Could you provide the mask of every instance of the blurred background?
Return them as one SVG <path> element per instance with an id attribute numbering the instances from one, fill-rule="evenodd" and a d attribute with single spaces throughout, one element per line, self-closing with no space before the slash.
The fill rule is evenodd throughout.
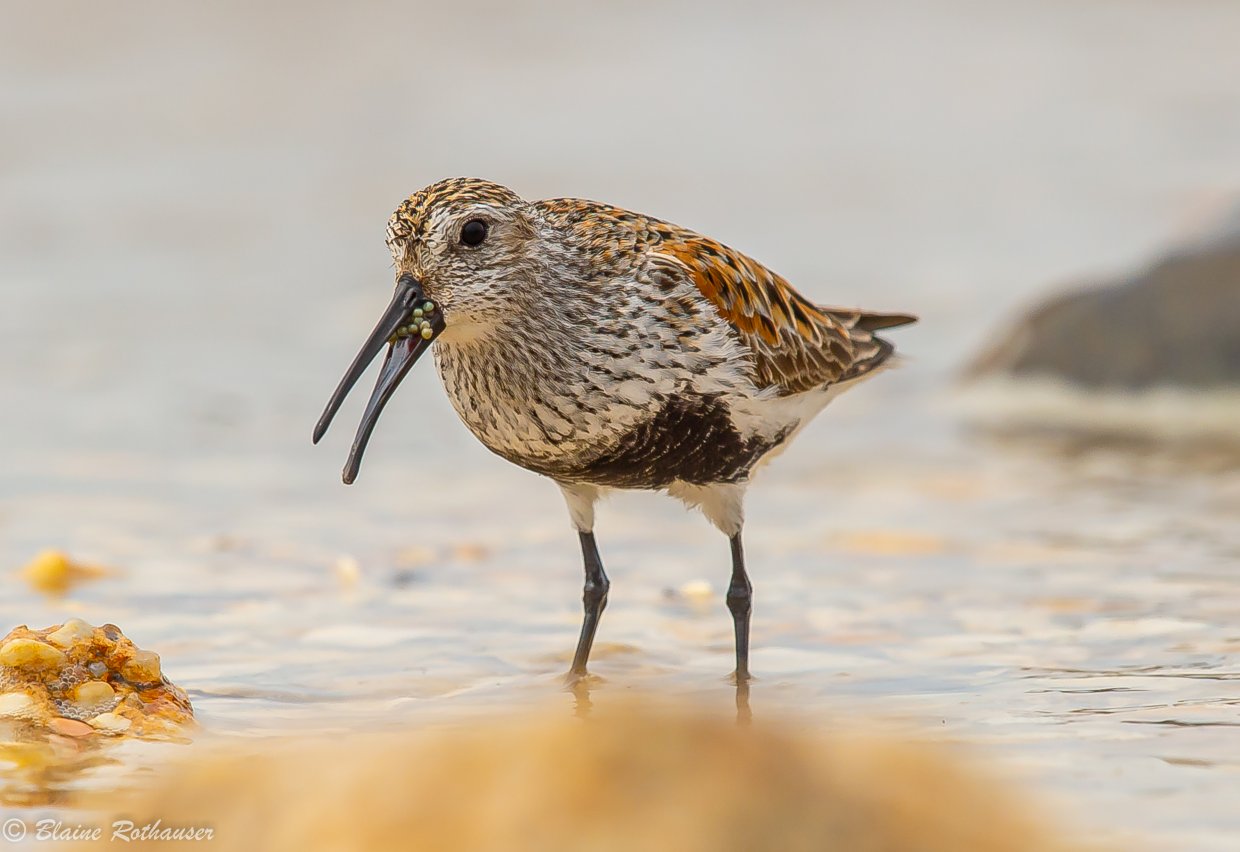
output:
<path id="1" fill-rule="evenodd" d="M 1075 801 L 1085 825 L 1194 849 L 1230 849 L 1237 818 L 1239 458 L 1240 220 L 1228 220 L 1240 187 L 1240 6 L 1226 0 L 1060 0 L 786 3 L 366 3 L 7 4 L 0 58 L 0 572 L 56 547 L 113 569 L 108 578 L 50 599 L 9 572 L 0 577 L 0 623 L 43 627 L 73 616 L 117 623 L 142 646 L 156 649 L 213 736 L 252 736 L 460 718 L 545 697 L 567 665 L 579 618 L 580 560 L 556 488 L 487 454 L 457 421 L 430 368 L 415 371 L 382 420 L 357 486 L 339 484 L 362 393 L 318 448 L 309 433 L 327 397 L 391 292 L 384 223 L 401 199 L 442 176 L 475 175 L 506 184 L 527 198 L 581 195 L 691 226 L 757 257 L 820 303 L 919 313 L 921 325 L 892 332 L 908 362 L 835 403 L 753 487 L 747 543 L 755 587 L 754 712 L 797 712 L 812 724 L 872 710 L 988 746 L 1050 794 Z M 726 543 L 703 521 L 647 494 L 603 506 L 597 534 L 614 586 L 597 648 L 598 702 L 633 685 L 730 702 Z M 1187 292 L 1160 258 L 1204 255 L 1205 285 Z M 1038 308 L 1082 280 L 1112 287 L 1105 299 Z M 74 783 L 107 784 L 107 768 Z"/>

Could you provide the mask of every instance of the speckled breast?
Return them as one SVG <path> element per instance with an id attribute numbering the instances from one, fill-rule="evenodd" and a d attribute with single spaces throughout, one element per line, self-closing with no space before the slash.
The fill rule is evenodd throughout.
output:
<path id="1" fill-rule="evenodd" d="M 753 394 L 736 353 L 716 341 L 712 349 L 695 338 L 692 345 L 661 339 L 661 326 L 647 329 L 564 337 L 556 347 L 546 339 L 515 336 L 436 348 L 436 364 L 448 394 L 461 419 L 482 443 L 498 455 L 526 469 L 563 481 L 633 489 L 659 489 L 678 481 L 699 484 L 740 481 L 766 452 L 783 441 L 786 434 L 774 429 L 758 436 L 739 430 L 728 405 Z"/>
<path id="2" fill-rule="evenodd" d="M 630 489 L 662 489 L 677 481 L 700 485 L 742 481 L 761 457 L 784 441 L 787 431 L 768 436 L 743 436 L 735 425 L 722 398 L 717 394 L 701 394 L 690 390 L 659 397 L 646 406 L 627 405 L 610 396 L 585 393 L 566 403 L 563 393 L 513 393 L 514 387 L 483 389 L 487 382 L 440 366 L 447 392 L 464 424 L 490 451 L 523 468 L 562 481 Z"/>

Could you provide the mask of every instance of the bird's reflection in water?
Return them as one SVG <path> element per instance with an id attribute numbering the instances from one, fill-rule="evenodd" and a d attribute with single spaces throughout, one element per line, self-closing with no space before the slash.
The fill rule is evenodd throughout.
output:
<path id="1" fill-rule="evenodd" d="M 565 681 L 567 689 L 573 697 L 573 715 L 578 718 L 588 718 L 595 709 L 591 691 L 603 685 L 606 680 L 596 675 L 590 674 L 583 676 L 568 676 Z M 734 675 L 731 680 L 735 687 L 736 723 L 741 726 L 750 724 L 753 716 L 750 701 L 750 689 L 753 678 L 736 679 Z"/>
<path id="2" fill-rule="evenodd" d="M 748 725 L 752 720 L 752 710 L 750 704 L 750 693 L 751 677 L 737 678 L 735 682 L 736 720 L 739 725 Z"/>
<path id="3" fill-rule="evenodd" d="M 578 718 L 588 718 L 594 708 L 591 698 L 591 691 L 592 687 L 602 682 L 602 679 L 594 675 L 575 676 L 570 674 L 567 679 L 567 687 L 573 696 L 573 705 L 574 715 Z"/>

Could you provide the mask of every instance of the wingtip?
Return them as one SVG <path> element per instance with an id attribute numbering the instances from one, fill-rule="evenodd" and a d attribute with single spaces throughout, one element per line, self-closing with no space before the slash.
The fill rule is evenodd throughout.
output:
<path id="1" fill-rule="evenodd" d="M 863 312 L 857 322 L 857 326 L 867 331 L 875 331 L 913 324 L 919 321 L 919 316 L 903 313 L 879 313 Z"/>

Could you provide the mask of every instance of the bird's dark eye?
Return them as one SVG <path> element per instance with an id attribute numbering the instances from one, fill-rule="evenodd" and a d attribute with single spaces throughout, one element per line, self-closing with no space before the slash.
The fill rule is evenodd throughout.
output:
<path id="1" fill-rule="evenodd" d="M 460 239 L 461 243 L 467 246 L 474 247 L 478 246 L 486 239 L 488 232 L 488 226 L 484 221 L 476 219 L 465 223 L 460 233 Z"/>

